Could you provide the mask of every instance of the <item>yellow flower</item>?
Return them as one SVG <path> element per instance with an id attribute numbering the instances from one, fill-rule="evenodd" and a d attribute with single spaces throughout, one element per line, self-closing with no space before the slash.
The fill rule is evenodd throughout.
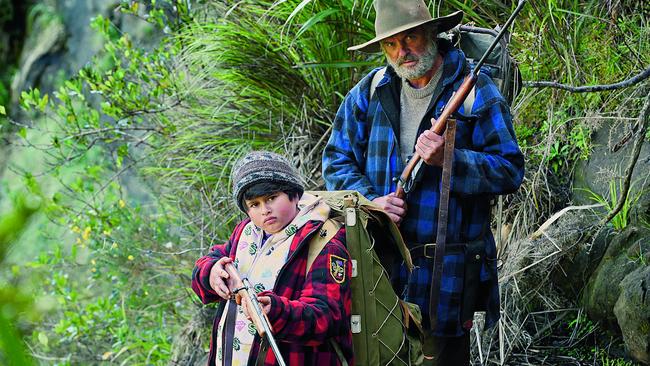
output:
<path id="1" fill-rule="evenodd" d="M 77 226 L 76 225 L 71 228 L 72 232 L 76 233 L 80 233 L 81 231 L 81 229 Z"/>
<path id="2" fill-rule="evenodd" d="M 104 230 L 103 233 L 103 235 L 108 236 L 112 233 L 111 232 L 110 230 Z"/>
<path id="3" fill-rule="evenodd" d="M 96 260 L 92 259 L 91 262 L 92 265 L 96 265 Z"/>
<path id="4" fill-rule="evenodd" d="M 83 240 L 88 240 L 90 236 L 91 230 L 91 228 L 90 227 L 86 227 L 82 235 Z"/>
<path id="5" fill-rule="evenodd" d="M 121 199 L 118 202 L 118 204 L 120 208 L 124 208 L 126 205 L 125 201 Z"/>
<path id="6" fill-rule="evenodd" d="M 82 243 L 81 238 L 77 238 L 76 242 L 77 244 L 81 244 Z"/>
<path id="7" fill-rule="evenodd" d="M 115 242 L 113 242 L 111 246 L 111 249 L 115 249 L 118 248 L 118 244 Z"/>
<path id="8" fill-rule="evenodd" d="M 130 255 L 126 258 L 130 261 L 133 261 L 134 259 L 135 258 L 131 255 Z"/>
<path id="9" fill-rule="evenodd" d="M 93 273 L 97 271 L 97 269 L 93 267 L 91 270 Z"/>

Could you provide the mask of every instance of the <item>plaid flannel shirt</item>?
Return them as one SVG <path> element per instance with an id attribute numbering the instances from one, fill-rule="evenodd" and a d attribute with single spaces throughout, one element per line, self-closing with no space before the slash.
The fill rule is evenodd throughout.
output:
<path id="1" fill-rule="evenodd" d="M 457 129 L 452 173 L 447 242 L 456 243 L 483 240 L 485 244 L 485 257 L 481 270 L 481 293 L 486 295 L 478 299 L 477 309 L 486 310 L 486 327 L 493 326 L 499 317 L 499 297 L 496 267 L 496 247 L 490 228 L 490 201 L 494 195 L 514 192 L 521 184 L 524 173 L 524 158 L 517 144 L 508 105 L 488 75 L 482 69 L 475 88 L 475 99 L 471 115 L 465 116 L 462 105 L 457 114 Z M 386 72 L 369 101 L 371 80 L 379 68 L 369 73 L 348 93 L 338 111 L 333 126 L 333 131 L 323 153 L 323 176 L 328 190 L 356 190 L 371 200 L 395 191 L 397 180 L 406 165 L 400 158 L 399 134 L 401 81 L 392 68 L 388 66 Z M 408 246 L 435 242 L 442 168 L 423 165 L 418 177 L 419 182 L 407 196 L 408 211 L 399 227 Z M 437 308 L 438 323 L 432 334 L 442 336 L 460 336 L 464 331 L 460 318 L 462 302 L 464 255 L 449 253 L 444 259 L 439 304 Z M 463 53 L 443 40 L 439 40 L 439 49 L 443 57 L 443 75 L 435 90 L 428 110 L 420 124 L 418 135 L 430 127 L 431 118 L 437 118 L 470 69 Z M 422 311 L 425 327 L 429 327 L 429 301 L 432 272 L 432 260 L 421 258 L 415 261 L 416 269 L 409 275 L 403 267 L 395 274 L 398 285 L 404 286 L 404 299 L 419 305 Z"/>
<path id="2" fill-rule="evenodd" d="M 277 342 L 286 363 L 293 366 L 312 365 L 341 365 L 339 358 L 330 341 L 332 339 L 338 344 L 349 365 L 353 365 L 352 338 L 350 330 L 351 294 L 350 283 L 352 272 L 349 254 L 345 246 L 345 227 L 341 228 L 337 233 L 325 246 L 313 263 L 309 272 L 306 276 L 308 245 L 312 236 L 317 234 L 323 223 L 318 221 L 308 221 L 295 235 L 290 247 L 287 261 L 278 274 L 273 290 L 259 293 L 271 297 L 271 309 L 268 315 Z M 243 229 L 250 220 L 247 219 L 238 224 L 227 243 L 213 246 L 209 254 L 197 260 L 192 277 L 192 288 L 204 304 L 222 301 L 209 284 L 209 275 L 214 263 L 224 256 L 229 256 L 234 259 L 239 238 Z M 339 283 L 330 275 L 330 254 L 347 260 L 345 280 Z M 219 322 L 226 302 L 221 302 L 215 318 L 210 347 L 209 366 L 215 365 L 216 347 L 214 343 Z M 261 338 L 256 334 L 248 365 L 255 365 L 260 348 Z M 270 347 L 264 357 L 264 365 L 269 366 L 277 364 L 275 357 Z"/>

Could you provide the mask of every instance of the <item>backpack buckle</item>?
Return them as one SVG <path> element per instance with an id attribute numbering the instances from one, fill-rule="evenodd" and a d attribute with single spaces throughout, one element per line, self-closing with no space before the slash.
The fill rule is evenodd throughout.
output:
<path id="1" fill-rule="evenodd" d="M 424 244 L 423 247 L 423 256 L 426 258 L 428 258 L 433 259 L 435 256 L 436 243 L 431 243 L 429 244 Z"/>

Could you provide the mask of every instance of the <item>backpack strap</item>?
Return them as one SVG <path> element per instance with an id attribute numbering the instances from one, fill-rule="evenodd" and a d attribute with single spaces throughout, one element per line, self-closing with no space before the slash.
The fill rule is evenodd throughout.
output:
<path id="1" fill-rule="evenodd" d="M 308 274 L 313 263 L 324 247 L 338 232 L 342 224 L 332 219 L 327 219 L 319 230 L 318 234 L 313 237 L 309 243 L 306 271 L 306 275 Z M 342 366 L 349 366 L 339 344 L 332 338 L 330 338 L 330 343 L 337 355 Z"/>
<path id="2" fill-rule="evenodd" d="M 371 100 L 379 83 L 383 78 L 386 71 L 386 67 L 383 67 L 376 72 L 372 79 L 370 87 L 370 91 L 368 103 Z"/>
<path id="3" fill-rule="evenodd" d="M 313 237 L 309 243 L 308 255 L 307 259 L 307 263 L 305 275 L 307 275 L 309 272 L 313 263 L 326 244 L 336 235 L 341 226 L 338 222 L 332 219 L 327 219 L 319 230 L 318 234 Z"/>

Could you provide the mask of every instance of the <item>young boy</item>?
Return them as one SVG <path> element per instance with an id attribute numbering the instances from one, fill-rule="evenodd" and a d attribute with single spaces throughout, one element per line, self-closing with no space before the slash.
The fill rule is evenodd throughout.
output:
<path id="1" fill-rule="evenodd" d="M 341 228 L 324 247 L 307 272 L 307 260 L 310 240 L 316 235 L 327 235 L 320 230 L 329 214 L 329 207 L 317 197 L 305 193 L 299 176 L 284 157 L 270 152 L 256 151 L 250 153 L 236 162 L 231 176 L 235 201 L 238 206 L 248 217 L 236 226 L 228 242 L 222 245 L 215 245 L 208 254 L 197 261 L 193 272 L 192 287 L 203 303 L 220 302 L 213 329 L 208 365 L 255 365 L 259 358 L 267 365 L 276 365 L 275 357 L 266 340 L 261 340 L 244 309 L 233 301 L 227 283 L 228 275 L 224 268 L 227 263 L 233 263 L 242 278 L 248 278 L 258 294 L 258 299 L 271 324 L 275 338 L 287 365 L 353 365 L 352 338 L 350 329 L 351 293 L 350 285 L 351 263 L 345 244 L 345 229 Z M 260 342 L 266 346 L 260 349 Z"/>

